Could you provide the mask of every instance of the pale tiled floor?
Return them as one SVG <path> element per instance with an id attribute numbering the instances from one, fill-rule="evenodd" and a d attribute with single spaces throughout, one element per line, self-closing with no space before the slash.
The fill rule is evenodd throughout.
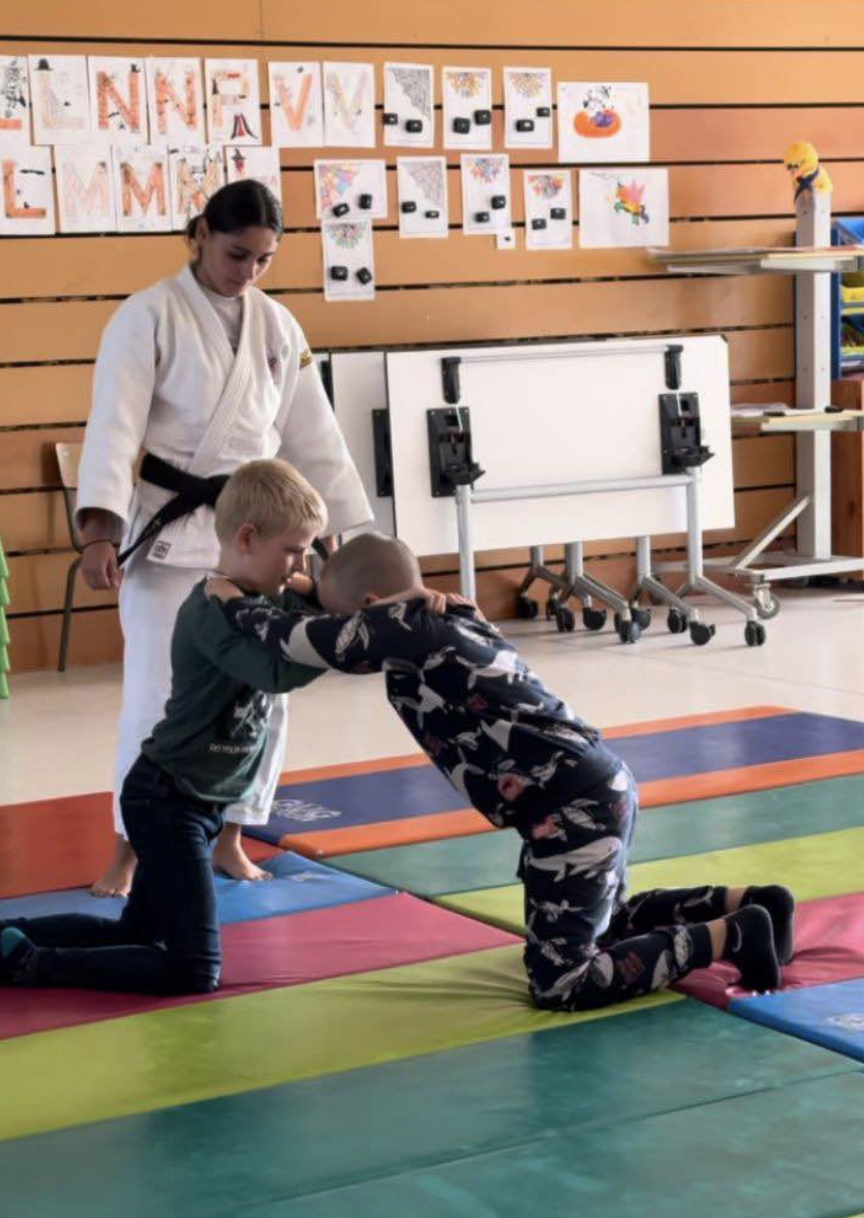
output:
<path id="1" fill-rule="evenodd" d="M 722 607 L 711 606 L 705 617 L 718 623 L 717 637 L 703 649 L 665 631 L 665 613 L 636 646 L 623 646 L 612 633 L 559 635 L 544 622 L 513 622 L 504 626 L 525 657 L 555 691 L 588 720 L 600 726 L 759 704 L 781 705 L 864 719 L 864 596 L 859 592 L 782 590 L 782 613 L 767 625 L 769 641 L 759 650 L 744 646 L 742 618 Z M 11 699 L 0 703 L 0 804 L 108 789 L 111 783 L 113 744 L 120 689 L 119 667 L 103 666 L 14 676 Z M 380 677 L 345 677 L 331 674 L 294 696 L 286 768 L 300 768 L 416 751 L 416 746 L 385 701 Z"/>

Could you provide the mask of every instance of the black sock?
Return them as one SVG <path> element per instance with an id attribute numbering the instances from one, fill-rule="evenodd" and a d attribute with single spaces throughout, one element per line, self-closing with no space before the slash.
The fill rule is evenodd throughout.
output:
<path id="1" fill-rule="evenodd" d="M 38 950 L 24 934 L 16 929 L 7 928 L 0 932 L 0 982 L 13 985 L 30 985 L 34 979 L 38 958 Z"/>
<path id="2" fill-rule="evenodd" d="M 795 900 L 790 890 L 779 885 L 751 886 L 745 890 L 740 907 L 758 905 L 766 909 L 771 919 L 777 956 L 781 965 L 786 964 L 792 959 L 794 952 L 794 920 Z"/>
<path id="3" fill-rule="evenodd" d="M 762 906 L 748 905 L 727 916 L 727 941 L 721 958 L 733 964 L 741 974 L 741 986 L 746 989 L 764 992 L 778 989 L 780 985 L 780 970 L 774 943 L 774 937 L 770 915 Z"/>

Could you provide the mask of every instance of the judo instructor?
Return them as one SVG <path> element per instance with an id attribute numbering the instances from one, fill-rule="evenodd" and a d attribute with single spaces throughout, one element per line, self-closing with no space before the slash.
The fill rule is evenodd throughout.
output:
<path id="1" fill-rule="evenodd" d="M 186 231 L 194 259 L 177 275 L 130 296 L 113 315 L 103 334 L 95 367 L 92 404 L 81 460 L 76 520 L 85 546 L 81 569 L 91 589 L 118 588 L 124 644 L 124 675 L 114 792 L 115 857 L 106 874 L 93 886 L 95 896 L 127 894 L 137 861 L 123 830 L 118 799 L 124 776 L 162 712 L 170 687 L 170 641 L 177 610 L 192 588 L 218 562 L 212 505 L 227 475 L 250 458 L 281 457 L 297 468 L 321 494 L 327 506 L 331 536 L 371 519 L 372 513 L 301 329 L 289 311 L 254 286 L 275 256 L 282 231 L 282 211 L 272 192 L 255 180 L 240 180 L 217 191 Z M 283 762 L 287 725 L 287 696 L 277 700 L 258 780 L 249 800 L 226 809 L 225 826 L 214 851 L 214 865 L 238 879 L 256 879 L 264 875 L 246 856 L 241 843 L 242 825 L 266 822 Z M 144 454 L 136 483 L 133 473 L 141 450 Z"/>

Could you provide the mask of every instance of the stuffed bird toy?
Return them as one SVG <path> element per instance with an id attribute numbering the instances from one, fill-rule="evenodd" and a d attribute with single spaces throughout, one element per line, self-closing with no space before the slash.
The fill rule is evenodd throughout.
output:
<path id="1" fill-rule="evenodd" d="M 800 141 L 791 145 L 787 150 L 784 157 L 784 163 L 795 184 L 795 200 L 806 191 L 823 193 L 832 191 L 833 185 L 830 177 L 826 170 L 820 166 L 818 154 L 814 146 L 807 141 Z"/>

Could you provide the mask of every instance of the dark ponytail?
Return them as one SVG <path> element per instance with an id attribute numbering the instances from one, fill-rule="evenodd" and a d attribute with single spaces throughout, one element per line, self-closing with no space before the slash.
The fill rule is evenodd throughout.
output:
<path id="1" fill-rule="evenodd" d="M 260 181 L 253 179 L 242 179 L 222 187 L 211 196 L 202 214 L 211 232 L 232 233 L 250 227 L 268 227 L 281 237 L 283 229 L 283 218 L 281 206 L 271 191 Z M 189 243 L 194 242 L 201 214 L 189 220 L 186 230 L 186 236 Z"/>

